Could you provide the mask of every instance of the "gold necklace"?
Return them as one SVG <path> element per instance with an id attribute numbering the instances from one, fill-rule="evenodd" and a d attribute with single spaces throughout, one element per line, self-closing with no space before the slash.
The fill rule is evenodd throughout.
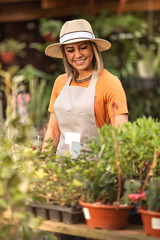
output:
<path id="1" fill-rule="evenodd" d="M 92 75 L 92 73 L 89 77 L 79 80 L 78 80 L 74 77 L 73 76 L 73 81 L 77 83 L 82 83 L 87 81 L 91 79 Z"/>

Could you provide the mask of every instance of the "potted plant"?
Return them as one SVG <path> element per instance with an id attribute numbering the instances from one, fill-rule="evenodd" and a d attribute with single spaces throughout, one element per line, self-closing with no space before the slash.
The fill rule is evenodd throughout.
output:
<path id="1" fill-rule="evenodd" d="M 20 53 L 26 46 L 26 43 L 22 42 L 20 42 L 12 38 L 8 38 L 10 39 L 5 39 L 4 41 L 0 42 L 0 57 L 4 64 L 5 63 L 9 63 L 14 60 L 16 55 Z"/>
<path id="2" fill-rule="evenodd" d="M 116 215 L 121 208 L 121 203 L 126 204 L 123 208 L 127 209 L 127 207 L 125 206 L 131 203 L 127 201 L 127 194 L 141 188 L 139 181 L 144 181 L 147 174 L 154 151 L 160 146 L 159 132 L 160 130 L 160 124 L 156 119 L 148 118 L 138 118 L 134 123 L 129 122 L 123 125 L 123 129 L 119 128 L 116 129 L 111 126 L 105 125 L 99 132 L 99 136 L 91 141 L 87 147 L 89 150 L 88 158 L 95 163 L 89 173 L 83 176 L 81 172 L 80 180 L 83 184 L 83 194 L 80 202 L 84 208 L 86 219 L 90 227 L 99 227 L 109 229 L 114 229 L 116 226 L 100 225 L 100 223 L 95 223 L 91 215 L 90 206 L 97 208 L 105 209 L 110 204 L 109 208 L 115 208 Z M 117 228 L 124 228 L 127 219 L 126 215 L 125 223 Z M 117 215 L 114 223 L 118 219 Z M 121 225 L 122 223 L 122 219 L 120 219 Z M 134 190 L 131 189 L 134 185 Z M 100 210 L 104 213 L 104 210 Z"/>
<path id="3" fill-rule="evenodd" d="M 62 26 L 62 21 L 54 19 L 41 18 L 40 20 L 39 29 L 40 35 L 44 38 L 46 42 L 56 41 L 59 35 L 60 30 Z"/>
<path id="4" fill-rule="evenodd" d="M 142 220 L 144 229 L 146 234 L 149 235 L 156 237 L 160 237 L 160 180 L 156 179 L 153 179 L 148 182 L 145 193 L 145 198 L 143 201 L 145 202 L 145 206 L 148 208 L 143 208 L 143 204 L 139 209 L 139 210 Z"/>
<path id="5" fill-rule="evenodd" d="M 89 161 L 94 162 L 94 165 L 91 165 L 90 170 L 85 174 L 87 175 L 82 177 L 83 173 L 79 177 L 79 181 L 83 183 L 83 193 L 80 202 L 83 208 L 85 218 L 87 223 L 90 228 L 97 228 L 113 230 L 114 229 L 121 229 L 125 227 L 130 211 L 133 207 L 127 199 L 127 198 L 123 196 L 124 192 L 127 191 L 131 190 L 137 191 L 139 188 L 139 184 L 133 184 L 133 181 L 128 180 L 124 184 L 123 172 L 122 174 L 121 164 L 118 153 L 117 145 L 117 141 L 115 138 L 115 131 L 122 131 L 109 126 L 105 125 L 100 131 L 100 135 L 98 139 L 94 140 L 94 144 L 99 141 L 102 143 L 103 142 L 101 149 L 98 155 L 96 155 L 96 147 L 94 153 L 94 155 L 90 151 L 89 157 Z M 108 144 L 112 149 L 109 153 L 116 155 L 114 157 L 114 161 L 112 164 L 109 158 L 105 159 L 106 147 Z M 93 142 L 89 145 L 93 150 Z M 103 138 L 104 130 L 106 134 L 107 133 L 105 138 Z M 131 186 L 135 185 L 134 186 L 133 190 Z M 91 156 L 92 154 L 93 158 L 92 160 Z M 124 191 L 124 186 L 125 184 L 125 191 Z M 101 131 L 103 133 L 101 136 Z"/>
<path id="6" fill-rule="evenodd" d="M 152 43 L 147 45 L 142 43 L 140 43 L 137 41 L 135 41 L 135 47 L 140 57 L 137 62 L 137 66 L 138 74 L 140 78 L 142 83 L 142 87 L 145 89 L 152 89 L 156 87 L 157 83 L 157 78 L 158 72 L 160 65 L 160 41 L 158 40 L 159 41 L 155 41 Z"/>
<path id="7" fill-rule="evenodd" d="M 158 120 L 151 117 L 145 118 L 147 117 L 143 117 L 141 118 L 137 118 L 137 120 L 133 122 L 129 122 L 125 124 L 123 130 L 121 134 L 118 138 L 120 143 L 119 146 L 119 153 L 122 163 L 123 161 L 122 168 L 126 175 L 126 173 L 127 172 L 128 177 L 135 179 L 139 179 L 140 181 L 144 181 L 145 178 L 149 169 L 154 153 L 155 152 L 159 149 L 160 143 L 159 133 L 160 129 L 160 123 Z M 112 155 L 110 153 L 111 157 L 112 159 Z"/>
<path id="8" fill-rule="evenodd" d="M 146 177 L 143 185 L 138 194 L 129 194 L 128 197 L 133 201 L 138 200 L 136 201 L 140 200 L 140 205 L 138 210 L 141 216 L 145 232 L 147 235 L 151 235 L 155 237 L 160 237 L 160 192 L 159 167 L 159 161 L 158 157 L 160 153 L 160 149 L 156 152 L 155 152 L 153 161 L 150 167 Z"/>
<path id="9" fill-rule="evenodd" d="M 120 204 L 120 200 L 123 180 L 122 176 L 121 161 L 119 155 L 117 136 L 118 131 L 119 133 L 119 127 L 117 129 L 110 125 L 104 125 L 104 127 L 99 130 L 99 134 L 98 138 L 91 140 L 91 144 L 88 146 L 93 150 L 89 153 L 94 157 L 89 160 L 92 161 L 96 158 L 95 162 L 93 166 L 91 165 L 90 171 L 89 175 L 84 176 L 83 184 L 83 194 L 80 203 L 83 207 L 84 214 L 87 222 L 88 226 L 92 228 L 113 229 L 119 229 L 124 228 L 128 216 L 132 206 L 126 206 Z M 114 154 L 114 160 L 112 163 L 109 158 L 104 158 L 106 152 Z M 96 156 L 97 151 L 97 145 L 100 146 L 100 150 Z M 107 151 L 108 146 L 112 148 L 111 151 Z M 118 107 L 116 103 L 113 106 L 113 112 L 116 106 Z M 121 219 L 118 216 L 120 213 Z"/>

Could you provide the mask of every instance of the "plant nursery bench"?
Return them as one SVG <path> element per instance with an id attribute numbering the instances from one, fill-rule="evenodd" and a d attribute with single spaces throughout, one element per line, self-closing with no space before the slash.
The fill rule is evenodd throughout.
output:
<path id="1" fill-rule="evenodd" d="M 67 224 L 63 222 L 57 222 L 49 220 L 44 220 L 40 226 L 39 227 L 40 230 L 45 231 L 67 234 L 76 236 L 85 237 L 88 239 L 99 240 L 157 240 L 158 238 L 147 236 L 144 231 L 142 226 L 138 225 L 127 225 L 125 229 L 121 230 L 114 230 L 110 231 L 108 230 L 92 229 L 87 226 L 88 225 L 84 223 L 72 224 Z"/>

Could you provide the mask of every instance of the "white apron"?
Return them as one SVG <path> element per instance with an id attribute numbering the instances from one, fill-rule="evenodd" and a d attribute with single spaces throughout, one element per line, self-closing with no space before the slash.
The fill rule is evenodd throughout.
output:
<path id="1" fill-rule="evenodd" d="M 58 123 L 60 131 L 60 139 L 57 148 L 57 154 L 62 154 L 67 151 L 69 151 L 69 145 L 65 143 L 65 137 L 66 133 L 80 133 L 80 142 L 82 143 L 87 139 L 85 138 L 91 139 L 98 134 L 97 128 L 95 120 L 94 106 L 95 96 L 95 88 L 98 77 L 94 71 L 90 82 L 88 88 L 77 86 L 70 86 L 71 77 L 68 78 L 67 82 L 60 93 L 56 100 L 54 104 L 54 113 Z"/>

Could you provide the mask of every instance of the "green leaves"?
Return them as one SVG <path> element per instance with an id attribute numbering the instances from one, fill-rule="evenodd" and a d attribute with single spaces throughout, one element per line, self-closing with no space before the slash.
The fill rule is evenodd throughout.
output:
<path id="1" fill-rule="evenodd" d="M 148 210 L 155 211 L 156 211 L 160 212 L 160 181 L 159 179 L 153 180 L 155 179 L 151 180 L 150 181 L 148 184 L 146 191 L 146 199 Z"/>
<path id="2" fill-rule="evenodd" d="M 63 23 L 62 21 L 54 19 L 41 18 L 40 21 L 39 27 L 39 31 L 42 36 L 46 34 L 50 33 L 54 36 L 52 37 L 55 38 L 59 36 L 59 33 Z"/>
<path id="3" fill-rule="evenodd" d="M 7 39 L 1 42 L 0 45 L 0 52 L 13 52 L 18 53 L 23 50 L 26 46 L 26 43 L 24 42 L 20 42 L 14 39 L 10 38 L 8 39 Z"/>
<path id="4" fill-rule="evenodd" d="M 34 125 L 37 127 L 42 127 L 43 120 L 46 113 L 47 105 L 48 105 L 48 101 L 45 101 L 45 96 L 46 80 L 42 80 L 40 81 L 37 79 L 30 79 L 29 84 L 30 100 L 28 104 L 28 110 L 29 114 L 33 117 L 34 121 Z"/>
<path id="5" fill-rule="evenodd" d="M 60 204 L 61 205 L 75 206 L 78 205 L 79 199 L 81 192 L 82 184 L 76 179 L 77 171 L 83 170 L 80 168 L 78 163 L 78 167 L 76 163 L 72 158 L 70 154 L 63 156 L 57 156 L 55 153 L 55 149 L 53 145 L 49 144 L 45 152 L 38 152 L 37 157 L 33 163 L 35 169 L 34 173 L 32 180 L 30 191 L 31 191 L 31 196 L 36 200 L 38 199 L 37 196 L 40 196 L 46 201 L 50 200 L 51 202 Z"/>
<path id="6" fill-rule="evenodd" d="M 157 120 L 150 117 L 149 118 L 143 117 L 144 118 L 139 118 L 133 123 L 129 122 L 123 125 L 123 129 L 119 127 L 115 129 L 110 125 L 104 125 L 99 131 L 99 136 L 88 143 L 86 148 L 88 152 L 84 157 L 85 161 L 88 162 L 87 173 L 84 169 L 79 178 L 83 183 L 83 196 L 87 201 L 92 202 L 98 199 L 103 195 L 103 199 L 106 201 L 112 202 L 111 199 L 115 199 L 115 194 L 117 190 L 117 180 L 116 182 L 117 175 L 118 165 L 115 152 L 114 137 L 114 131 L 116 131 L 116 134 L 118 146 L 118 152 L 120 160 L 120 166 L 122 170 L 122 179 L 144 180 L 146 175 L 153 160 L 154 152 L 157 152 L 160 146 L 160 122 Z M 159 176 L 160 170 L 160 158 L 158 158 L 156 167 L 153 171 L 153 176 Z M 130 185 L 130 189 L 126 186 L 128 192 L 137 191 L 132 189 L 135 183 L 135 188 L 137 182 L 135 182 Z M 98 157 L 99 152 L 104 144 L 104 149 L 99 159 Z M 127 196 L 123 200 L 126 202 L 128 202 Z M 93 170 L 92 176 L 90 179 L 90 175 Z"/>
<path id="7" fill-rule="evenodd" d="M 131 204 L 131 200 L 128 197 L 128 196 L 130 193 L 135 194 L 133 193 L 138 193 L 138 192 L 142 187 L 142 185 L 140 181 L 139 180 L 129 179 L 131 180 L 126 180 L 124 184 L 124 193 L 122 198 L 120 199 L 121 203 L 130 204 Z"/>
<path id="8" fill-rule="evenodd" d="M 142 168 L 145 164 L 149 167 L 153 159 L 154 153 L 154 152 L 158 150 L 160 145 L 160 139 L 159 135 L 160 127 L 160 123 L 156 120 L 150 117 L 148 118 L 143 117 L 136 120 L 135 122 L 126 124 L 124 127 L 124 131 L 122 135 L 123 137 L 122 141 L 119 146 L 119 148 L 121 156 L 123 162 L 126 158 L 127 163 L 132 162 L 135 167 L 136 164 L 136 168 L 132 170 L 137 170 L 140 175 L 139 174 L 140 179 L 144 179 L 147 169 L 144 172 Z M 135 171 L 133 173 L 137 175 Z"/>

